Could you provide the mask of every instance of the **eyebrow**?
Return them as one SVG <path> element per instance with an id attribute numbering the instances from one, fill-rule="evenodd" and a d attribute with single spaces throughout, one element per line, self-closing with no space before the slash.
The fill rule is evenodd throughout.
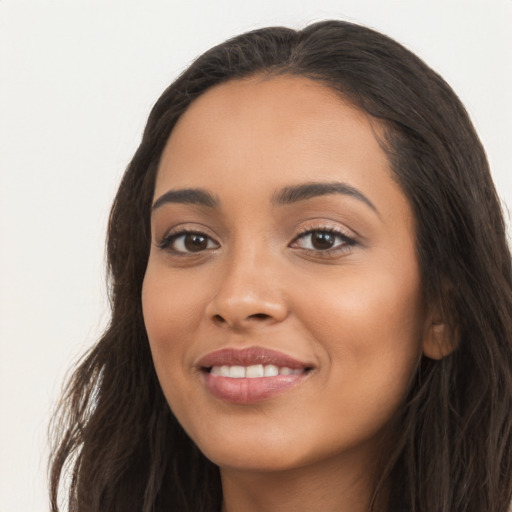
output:
<path id="1" fill-rule="evenodd" d="M 340 182 L 311 182 L 298 185 L 288 186 L 283 188 L 275 193 L 271 199 L 271 203 L 278 206 L 287 205 L 321 196 L 336 194 L 345 195 L 356 199 L 362 202 L 368 206 L 378 215 L 380 214 L 375 206 L 364 194 L 354 187 L 346 183 Z M 206 190 L 201 188 L 187 188 L 183 189 L 170 190 L 158 198 L 152 205 L 152 212 L 166 204 L 171 203 L 192 204 L 214 208 L 219 205 L 219 200 L 212 194 Z"/>
<path id="2" fill-rule="evenodd" d="M 165 193 L 156 200 L 152 206 L 152 211 L 154 211 L 164 205 L 164 204 L 171 203 L 192 204 L 204 206 L 211 208 L 217 207 L 219 203 L 218 199 L 209 192 L 200 188 L 185 188 L 187 189 L 171 190 Z"/>
<path id="3" fill-rule="evenodd" d="M 344 182 L 312 182 L 293 186 L 289 186 L 282 189 L 272 196 L 272 203 L 278 205 L 286 205 L 316 197 L 334 194 L 339 194 L 349 196 L 362 202 L 371 208 L 378 215 L 380 214 L 375 206 L 364 194 L 354 187 Z"/>

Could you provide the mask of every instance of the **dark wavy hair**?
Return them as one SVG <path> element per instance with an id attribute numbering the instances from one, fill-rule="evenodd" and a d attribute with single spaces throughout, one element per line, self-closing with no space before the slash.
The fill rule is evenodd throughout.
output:
<path id="1" fill-rule="evenodd" d="M 218 467 L 205 458 L 184 432 L 166 402 L 154 370 L 141 309 L 141 289 L 150 250 L 150 211 L 159 159 L 177 120 L 196 98 L 215 85 L 254 75 L 297 75 L 321 82 L 379 121 L 385 132 L 382 142 L 395 176 L 414 210 L 416 245 L 426 303 L 440 305 L 458 348 L 439 361 L 423 357 L 401 414 L 397 441 L 380 480 L 391 492 L 390 511 L 431 512 L 507 512 L 512 493 L 512 266 L 503 217 L 483 149 L 463 105 L 443 79 L 403 46 L 376 31 L 343 21 L 323 21 L 298 31 L 280 27 L 259 29 L 228 40 L 203 54 L 163 93 L 151 111 L 140 145 L 123 177 L 111 211 L 107 248 L 112 315 L 109 327 L 94 347 L 81 359 L 70 380 L 52 425 L 54 448 L 50 465 L 51 508 L 56 512 L 64 490 L 65 509 L 71 512 L 114 511 L 119 512 L 194 511 L 211 512 L 220 510 L 222 494 Z"/>

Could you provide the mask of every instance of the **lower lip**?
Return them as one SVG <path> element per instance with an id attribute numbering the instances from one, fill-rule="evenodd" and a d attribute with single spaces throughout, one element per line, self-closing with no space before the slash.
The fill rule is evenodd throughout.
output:
<path id="1" fill-rule="evenodd" d="M 204 381 L 209 392 L 218 398 L 228 402 L 240 404 L 248 404 L 268 399 L 280 394 L 294 387 L 304 380 L 307 372 L 296 375 L 280 375 L 272 377 L 252 378 L 233 378 L 214 375 L 204 372 Z"/>

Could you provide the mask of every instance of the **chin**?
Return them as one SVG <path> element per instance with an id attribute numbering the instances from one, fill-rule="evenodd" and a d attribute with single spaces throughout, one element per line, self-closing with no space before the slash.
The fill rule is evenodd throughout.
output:
<path id="1" fill-rule="evenodd" d="M 222 469 L 236 470 L 242 472 L 253 472 L 257 473 L 278 472 L 283 472 L 298 469 L 309 465 L 308 459 L 298 456 L 291 456 L 280 450 L 272 452 L 259 448 L 259 450 L 215 451 L 211 455 L 204 453 L 211 461 Z"/>
<path id="2" fill-rule="evenodd" d="M 204 455 L 215 464 L 221 468 L 229 468 L 244 471 L 264 472 L 269 471 L 284 471 L 303 466 L 308 464 L 307 449 L 290 431 L 283 436 L 277 431 L 267 428 L 267 432 L 251 432 L 241 427 L 236 429 L 232 428 L 224 430 L 216 435 L 211 429 L 207 435 L 197 435 L 192 434 L 192 438 Z"/>

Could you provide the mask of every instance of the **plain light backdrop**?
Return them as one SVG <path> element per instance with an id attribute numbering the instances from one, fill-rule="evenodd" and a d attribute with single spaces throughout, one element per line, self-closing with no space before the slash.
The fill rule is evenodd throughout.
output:
<path id="1" fill-rule="evenodd" d="M 104 241 L 109 208 L 119 180 L 138 143 L 148 112 L 161 91 L 197 56 L 214 44 L 241 32 L 268 25 L 284 25 L 298 28 L 321 19 L 338 18 L 359 22 L 386 33 L 412 49 L 449 82 L 466 105 L 486 148 L 500 196 L 512 208 L 512 0 L 215 0 L 161 1 L 102 0 L 0 0 L 0 512 L 42 512 L 48 510 L 46 491 L 46 429 L 51 409 L 57 400 L 64 377 L 72 362 L 96 339 L 108 320 L 104 272 Z"/>

